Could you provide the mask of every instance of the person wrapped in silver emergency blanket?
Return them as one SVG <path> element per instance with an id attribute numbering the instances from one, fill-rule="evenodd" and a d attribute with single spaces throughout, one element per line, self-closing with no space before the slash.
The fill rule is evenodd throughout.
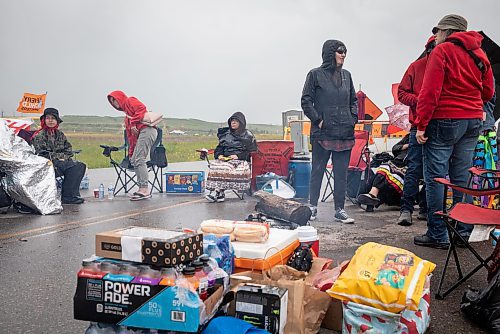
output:
<path id="1" fill-rule="evenodd" d="M 1 181 L 8 195 L 14 200 L 21 203 L 43 215 L 60 213 L 63 209 L 57 191 L 54 168 L 51 161 L 45 158 L 36 155 L 34 149 L 24 140 L 16 135 L 12 129 L 10 129 L 4 121 L 0 119 L 0 172 L 5 174 Z"/>

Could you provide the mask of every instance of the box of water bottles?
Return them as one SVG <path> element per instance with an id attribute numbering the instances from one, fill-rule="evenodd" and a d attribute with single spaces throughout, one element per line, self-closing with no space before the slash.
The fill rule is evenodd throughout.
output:
<path id="1" fill-rule="evenodd" d="M 76 292 L 74 296 L 74 318 L 91 322 L 87 333 L 158 333 L 162 331 L 198 332 L 200 326 L 208 321 L 217 310 L 222 301 L 224 286 L 217 283 L 221 277 L 227 280 L 227 274 L 219 268 L 214 260 L 205 255 L 194 261 L 175 267 L 157 267 L 131 262 L 95 257 L 83 261 L 78 275 Z M 144 331 L 136 329 L 149 329 Z"/>

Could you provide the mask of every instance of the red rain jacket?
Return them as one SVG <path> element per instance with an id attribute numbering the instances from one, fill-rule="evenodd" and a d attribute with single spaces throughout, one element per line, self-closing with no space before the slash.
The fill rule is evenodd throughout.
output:
<path id="1" fill-rule="evenodd" d="M 493 78 L 491 66 L 484 51 L 480 48 L 483 37 L 474 31 L 456 32 L 449 36 L 446 41 L 436 46 L 429 57 L 420 93 L 418 97 L 417 116 L 415 122 L 419 130 L 424 131 L 431 119 L 483 119 L 483 104 L 493 98 L 494 90 Z M 485 71 L 481 72 L 469 53 L 461 46 L 451 43 L 452 39 L 461 41 L 467 50 L 472 50 L 481 60 L 485 66 Z"/>
<path id="2" fill-rule="evenodd" d="M 404 75 L 398 87 L 398 98 L 400 102 L 408 106 L 410 110 L 409 115 L 409 120 L 413 127 L 415 124 L 418 96 L 421 89 L 429 54 L 426 54 L 425 56 L 411 63 Z M 426 50 L 430 43 L 434 42 L 435 36 L 431 36 L 426 44 Z"/>
<path id="3" fill-rule="evenodd" d="M 147 110 L 145 105 L 135 97 L 128 97 L 124 92 L 120 91 L 114 91 L 108 94 L 108 100 L 110 95 L 117 100 L 120 106 L 120 110 L 126 114 L 124 122 L 125 124 L 126 132 L 129 143 L 129 156 L 131 157 L 133 153 L 138 139 L 138 135 L 134 135 L 131 129 L 135 126 L 139 131 L 143 128 L 147 127 L 147 125 L 141 123 Z"/>

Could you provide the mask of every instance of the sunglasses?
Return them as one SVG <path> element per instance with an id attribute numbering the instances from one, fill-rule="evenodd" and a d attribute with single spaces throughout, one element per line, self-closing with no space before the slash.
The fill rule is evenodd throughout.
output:
<path id="1" fill-rule="evenodd" d="M 347 54 L 347 50 L 346 47 L 342 46 L 340 47 L 336 50 L 336 53 L 341 54 Z"/>

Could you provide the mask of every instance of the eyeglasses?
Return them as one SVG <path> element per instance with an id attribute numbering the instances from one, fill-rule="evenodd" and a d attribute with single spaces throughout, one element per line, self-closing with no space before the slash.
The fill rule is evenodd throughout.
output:
<path id="1" fill-rule="evenodd" d="M 336 53 L 341 54 L 347 54 L 347 49 L 344 47 L 343 46 L 339 47 L 336 51 Z"/>

